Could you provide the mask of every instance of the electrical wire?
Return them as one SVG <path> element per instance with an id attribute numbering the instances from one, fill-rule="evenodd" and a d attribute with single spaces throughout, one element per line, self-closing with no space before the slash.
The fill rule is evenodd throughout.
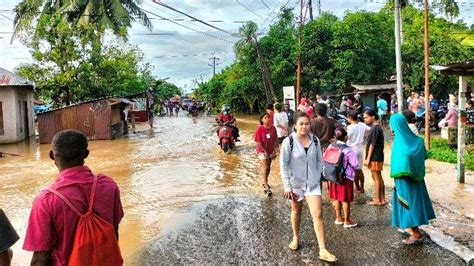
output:
<path id="1" fill-rule="evenodd" d="M 169 19 L 161 16 L 153 12 L 140 8 L 142 11 L 149 14 L 157 17 L 162 18 L 165 20 L 182 27 L 196 32 L 207 36 L 213 38 L 233 44 L 235 42 L 230 41 L 226 39 L 215 36 L 192 28 L 179 23 Z"/>

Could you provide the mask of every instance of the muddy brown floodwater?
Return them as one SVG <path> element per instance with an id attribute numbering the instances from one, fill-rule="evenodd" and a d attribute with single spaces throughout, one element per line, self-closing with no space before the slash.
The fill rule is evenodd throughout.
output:
<path id="1" fill-rule="evenodd" d="M 120 245 L 125 258 L 164 230 L 171 228 L 185 218 L 181 212 L 182 208 L 197 202 L 225 197 L 230 193 L 245 193 L 256 189 L 258 170 L 254 153 L 254 144 L 251 133 L 256 129 L 257 120 L 253 117 L 244 117 L 239 125 L 242 132 L 242 141 L 235 152 L 224 154 L 216 144 L 215 128 L 212 122 L 214 118 L 204 116 L 196 118 L 192 118 L 181 115 L 180 117 L 165 117 L 156 119 L 155 130 L 149 131 L 147 125 L 141 125 L 138 132 L 125 138 L 109 141 L 93 141 L 89 142 L 90 156 L 85 162 L 95 172 L 99 172 L 113 177 L 120 187 L 125 216 L 120 226 Z M 2 151 L 21 154 L 21 157 L 8 157 L 0 159 L 0 207 L 6 212 L 21 238 L 13 248 L 15 253 L 14 265 L 26 265 L 29 261 L 32 254 L 21 249 L 32 202 L 36 194 L 54 180 L 58 173 L 53 163 L 48 156 L 50 145 L 38 145 L 34 140 L 18 144 L 2 146 Z"/>
<path id="2" fill-rule="evenodd" d="M 237 144 L 237 148 L 228 154 L 223 153 L 218 146 L 214 118 L 204 116 L 193 118 L 183 115 L 179 117 L 162 117 L 155 120 L 155 129 L 150 131 L 145 124 L 138 126 L 138 133 L 132 133 L 127 137 L 110 141 L 93 141 L 89 143 L 90 155 L 85 163 L 95 172 L 112 176 L 120 187 L 125 216 L 119 228 L 121 249 L 127 265 L 186 264 L 234 264 L 241 263 L 318 264 L 317 247 L 310 219 L 306 212 L 302 224 L 303 248 L 297 252 L 289 252 L 286 246 L 291 236 L 289 206 L 281 197 L 282 188 L 277 163 L 273 164 L 269 182 L 274 190 L 274 197 L 269 199 L 264 196 L 260 185 L 259 168 L 253 137 L 258 122 L 256 117 L 239 117 L 238 124 L 241 131 L 241 142 Z M 357 194 L 351 213 L 361 225 L 355 229 L 348 230 L 334 225 L 332 208 L 325 195 L 323 207 L 328 241 L 327 246 L 337 254 L 341 264 L 435 264 L 463 265 L 462 259 L 428 239 L 422 247 L 406 247 L 401 244 L 401 238 L 390 225 L 390 208 L 374 208 L 365 204 L 370 195 Z M 36 194 L 54 180 L 59 173 L 47 155 L 51 145 L 37 145 L 34 140 L 25 143 L 1 146 L 1 151 L 22 154 L 18 157 L 0 158 L 0 208 L 4 209 L 22 238 L 14 247 L 14 265 L 27 265 L 32 255 L 21 249 L 32 202 Z"/>

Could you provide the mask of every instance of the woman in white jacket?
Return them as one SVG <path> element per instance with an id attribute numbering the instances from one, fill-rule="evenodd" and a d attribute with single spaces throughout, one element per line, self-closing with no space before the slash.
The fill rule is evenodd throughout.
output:
<path id="1" fill-rule="evenodd" d="M 302 200 L 305 199 L 308 205 L 313 220 L 314 228 L 317 237 L 319 249 L 319 258 L 324 261 L 333 262 L 338 259 L 326 249 L 325 245 L 324 226 L 322 212 L 321 181 L 321 175 L 323 167 L 323 162 L 321 148 L 319 141 L 314 135 L 310 133 L 310 119 L 305 113 L 299 112 L 295 117 L 295 127 L 296 131 L 283 141 L 280 154 L 280 163 L 281 175 L 284 186 L 284 197 L 291 201 L 292 212 L 291 213 L 291 220 L 293 232 L 293 239 L 289 245 L 290 250 L 297 250 L 299 247 L 299 229 L 302 206 Z"/>

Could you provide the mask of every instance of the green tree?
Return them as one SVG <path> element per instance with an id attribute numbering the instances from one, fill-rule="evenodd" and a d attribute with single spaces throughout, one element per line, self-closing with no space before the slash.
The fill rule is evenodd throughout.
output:
<path id="1" fill-rule="evenodd" d="M 21 32 L 26 32 L 35 25 L 38 20 L 51 16 L 51 14 L 58 15 L 66 22 L 79 27 L 92 25 L 101 32 L 105 29 L 111 29 L 116 35 L 125 37 L 127 32 L 127 28 L 131 27 L 131 21 L 138 21 L 150 29 L 152 25 L 146 14 L 142 11 L 138 5 L 143 0 L 65 0 L 61 1 L 49 0 L 23 0 L 15 6 L 14 31 L 12 41 Z"/>
<path id="2" fill-rule="evenodd" d="M 255 47 L 256 56 L 258 58 L 266 95 L 267 99 L 267 102 L 271 102 L 272 98 L 274 100 L 276 99 L 275 94 L 271 80 L 270 73 L 260 48 L 259 43 L 257 36 L 257 32 L 258 28 L 256 22 L 249 21 L 239 29 L 239 33 L 243 38 L 237 42 L 235 46 L 235 51 L 238 56 L 244 47 L 248 46 L 249 44 Z"/>
<path id="3" fill-rule="evenodd" d="M 56 105 L 61 106 L 84 100 L 107 96 L 122 96 L 139 92 L 149 87 L 151 65 L 141 65 L 140 63 L 143 58 L 142 53 L 135 47 L 122 44 L 120 48 L 114 45 L 104 45 L 99 33 L 92 26 L 77 28 L 63 20 L 60 15 L 43 16 L 38 22 L 36 28 L 37 34 L 35 38 L 22 40 L 26 46 L 32 49 L 33 63 L 21 65 L 17 70 L 21 75 L 36 82 L 38 87 L 39 96 L 46 101 L 52 100 Z"/>

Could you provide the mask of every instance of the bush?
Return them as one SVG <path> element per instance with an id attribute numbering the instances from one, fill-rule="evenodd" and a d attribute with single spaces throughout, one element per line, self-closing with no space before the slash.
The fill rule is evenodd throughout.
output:
<path id="1" fill-rule="evenodd" d="M 457 163 L 457 149 L 451 149 L 450 146 L 445 139 L 437 138 L 431 138 L 431 148 L 428 154 L 428 158 L 436 160 L 451 163 Z M 471 152 L 474 150 L 474 145 L 467 145 L 465 151 L 465 168 L 469 170 L 474 170 L 474 157 Z"/>

